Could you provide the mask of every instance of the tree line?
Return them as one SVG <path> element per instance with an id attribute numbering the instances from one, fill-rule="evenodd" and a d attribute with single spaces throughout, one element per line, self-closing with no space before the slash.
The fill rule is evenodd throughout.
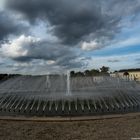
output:
<path id="1" fill-rule="evenodd" d="M 21 76 L 18 74 L 0 74 L 0 81 L 3 81 L 13 77 Z"/>
<path id="2" fill-rule="evenodd" d="M 109 67 L 103 66 L 99 69 L 97 69 L 85 70 L 84 72 L 78 71 L 79 72 L 71 71 L 70 73 L 71 77 L 75 77 L 88 76 L 102 76 L 103 75 L 108 76 L 109 74 Z M 22 76 L 19 74 L 0 74 L 0 81 L 3 81 L 8 79 L 11 78 L 19 76 Z"/>
<path id="3" fill-rule="evenodd" d="M 109 76 L 109 67 L 103 66 L 99 69 L 97 69 L 85 70 L 84 72 L 78 71 L 79 72 L 71 71 L 70 73 L 71 77 L 75 77 L 88 76 Z"/>

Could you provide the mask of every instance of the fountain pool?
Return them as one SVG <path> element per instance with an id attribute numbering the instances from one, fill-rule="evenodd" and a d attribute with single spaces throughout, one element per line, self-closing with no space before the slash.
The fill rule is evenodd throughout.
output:
<path id="1" fill-rule="evenodd" d="M 134 81 L 128 81 L 121 79 L 107 76 L 103 77 L 104 76 L 98 77 L 70 77 L 69 73 L 66 75 L 58 75 L 36 76 L 20 76 L 9 79 L 0 83 L 0 115 L 3 116 L 7 115 L 16 116 L 20 115 L 27 116 L 72 116 L 91 115 L 114 114 L 132 112 L 136 112 L 140 111 L 140 85 Z"/>

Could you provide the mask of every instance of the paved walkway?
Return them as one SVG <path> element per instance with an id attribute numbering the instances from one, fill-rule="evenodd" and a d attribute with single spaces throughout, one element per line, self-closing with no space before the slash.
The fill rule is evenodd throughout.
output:
<path id="1" fill-rule="evenodd" d="M 140 138 L 140 114 L 129 114 L 122 116 L 118 117 L 97 119 L 85 121 L 57 121 L 49 122 L 45 120 L 40 121 L 38 120 L 30 121 L 16 120 L 0 120 L 0 140 L 130 140 L 134 138 Z"/>

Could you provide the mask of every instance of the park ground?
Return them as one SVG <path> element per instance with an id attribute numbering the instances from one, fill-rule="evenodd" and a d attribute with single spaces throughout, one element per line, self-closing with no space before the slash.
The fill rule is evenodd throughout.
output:
<path id="1" fill-rule="evenodd" d="M 121 117 L 115 118 L 99 119 L 84 121 L 64 121 L 53 122 L 41 121 L 37 121 L 9 120 L 0 120 L 0 140 L 133 140 L 137 138 L 139 138 L 140 140 L 140 114 L 134 114 L 136 115 L 128 116 L 126 115 Z"/>

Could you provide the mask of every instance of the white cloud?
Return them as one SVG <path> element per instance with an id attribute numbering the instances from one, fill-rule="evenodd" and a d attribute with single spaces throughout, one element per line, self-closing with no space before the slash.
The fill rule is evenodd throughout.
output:
<path id="1" fill-rule="evenodd" d="M 140 38 L 138 37 L 136 38 L 131 38 L 124 41 L 120 43 L 120 45 L 125 46 L 137 45 L 140 44 Z"/>
<path id="2" fill-rule="evenodd" d="M 135 36 L 123 39 L 115 39 L 112 41 L 111 41 L 106 44 L 104 44 L 104 49 L 102 46 L 102 50 L 107 51 L 113 51 L 113 49 L 118 49 L 118 50 L 122 48 L 132 47 L 138 45 L 140 45 L 140 40 L 138 35 L 136 36 Z"/>
<path id="3" fill-rule="evenodd" d="M 88 68 L 90 69 L 95 68 L 99 68 L 103 66 L 107 66 L 111 68 L 112 71 L 122 69 L 134 68 L 138 68 L 140 66 L 138 63 L 137 65 L 136 59 L 140 58 L 140 53 L 133 53 L 131 54 L 121 55 L 117 56 L 119 55 L 109 56 L 99 56 L 97 57 L 93 56 L 91 60 L 88 63 Z M 117 64 L 116 62 L 112 63 L 108 62 L 110 60 L 118 60 Z"/>
<path id="4" fill-rule="evenodd" d="M 101 48 L 101 44 L 100 44 L 94 40 L 95 41 L 87 42 L 83 42 L 81 47 L 83 51 L 84 50 L 87 51 L 100 49 Z"/>
<path id="5" fill-rule="evenodd" d="M 135 45 L 139 45 L 140 43 L 140 38 L 138 37 L 130 37 L 132 38 L 128 38 L 124 40 L 121 40 L 112 46 L 112 47 L 116 48 L 115 47 L 119 48 L 131 46 Z"/>
<path id="6" fill-rule="evenodd" d="M 46 20 L 45 22 L 38 19 L 36 22 L 36 24 L 32 25 L 30 29 L 31 34 L 36 37 L 39 38 L 46 40 L 50 42 L 58 42 L 59 44 L 60 40 L 52 33 L 52 31 L 54 27 L 52 26 L 48 23 L 47 22 Z"/>
<path id="7" fill-rule="evenodd" d="M 12 40 L 8 43 L 7 42 L 1 45 L 0 52 L 1 56 L 5 56 L 3 57 L 10 60 L 8 61 L 11 62 L 12 61 L 14 65 L 10 66 L 10 67 L 14 67 L 14 71 L 16 72 L 20 72 L 25 73 L 26 69 L 28 71 L 34 70 L 31 72 L 35 73 L 36 69 L 37 71 L 39 70 L 43 72 L 48 71 L 52 72 L 53 71 L 62 71 L 73 68 L 81 68 L 86 63 L 84 62 L 79 60 L 79 52 L 76 51 L 71 47 L 54 42 L 53 43 L 48 41 L 49 40 L 41 39 L 36 37 L 30 36 L 21 35 L 21 36 Z M 9 66 L 8 67 L 5 65 L 6 68 L 9 68 Z"/>
<path id="8" fill-rule="evenodd" d="M 4 6 L 5 0 L 0 0 L 0 9 L 4 9 Z"/>
<path id="9" fill-rule="evenodd" d="M 15 39 L 8 43 L 0 45 L 3 47 L 1 47 L 1 51 L 4 56 L 12 58 L 21 57 L 27 56 L 29 50 L 31 46 L 37 43 L 41 41 L 39 40 L 41 39 L 30 36 L 28 36 L 26 37 L 25 35 L 21 35 L 20 37 Z"/>
<path id="10" fill-rule="evenodd" d="M 49 65 L 55 64 L 55 61 L 53 60 L 48 60 L 47 63 Z"/>

